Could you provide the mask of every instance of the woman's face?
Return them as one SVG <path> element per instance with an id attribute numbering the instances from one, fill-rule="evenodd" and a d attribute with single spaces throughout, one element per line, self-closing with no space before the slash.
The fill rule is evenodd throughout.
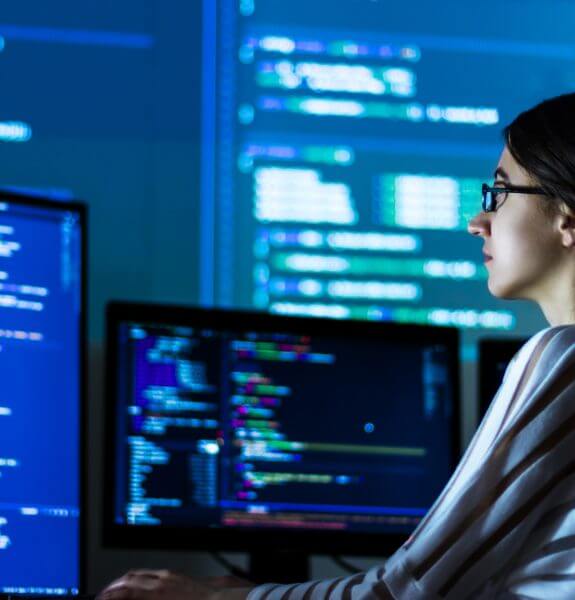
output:
<path id="1" fill-rule="evenodd" d="M 548 292 L 561 264 L 561 238 L 554 219 L 543 210 L 540 203 L 546 201 L 539 196 L 530 194 L 513 193 L 506 196 L 502 194 L 498 196 L 498 209 L 494 212 L 481 212 L 469 222 L 468 231 L 473 235 L 480 236 L 484 240 L 483 249 L 485 263 L 488 273 L 488 288 L 493 295 L 500 298 L 520 298 L 540 301 L 541 295 Z M 515 160 L 507 148 L 504 148 L 495 173 L 494 187 L 533 186 L 538 185 Z"/>

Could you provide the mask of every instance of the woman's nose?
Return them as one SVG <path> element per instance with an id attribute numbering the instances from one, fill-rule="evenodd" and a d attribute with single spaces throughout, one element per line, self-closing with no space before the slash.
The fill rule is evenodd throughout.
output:
<path id="1" fill-rule="evenodd" d="M 484 236 L 488 235 L 490 230 L 489 219 L 485 212 L 481 212 L 471 219 L 468 223 L 467 229 L 469 234 L 476 236 Z"/>

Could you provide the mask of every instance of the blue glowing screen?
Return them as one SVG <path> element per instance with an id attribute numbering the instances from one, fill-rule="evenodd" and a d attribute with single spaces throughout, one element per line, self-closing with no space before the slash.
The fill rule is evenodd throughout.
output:
<path id="1" fill-rule="evenodd" d="M 80 571 L 80 432 L 81 312 L 82 292 L 81 263 L 82 225 L 80 211 L 65 206 L 24 204 L 0 195 L 0 412 L 0 593 L 36 594 L 40 593 L 73 594 L 78 592 Z"/>
<path id="2" fill-rule="evenodd" d="M 205 140 L 218 140 L 205 172 L 213 174 L 204 196 L 203 287 L 206 299 L 226 305 L 246 305 L 280 314 L 383 320 L 457 326 L 465 330 L 465 340 L 474 340 L 482 333 L 530 332 L 541 324 L 539 313 L 529 306 L 496 300 L 489 295 L 480 242 L 466 233 L 468 219 L 479 211 L 481 182 L 490 182 L 503 145 L 501 130 L 516 114 L 544 98 L 574 89 L 575 49 L 570 25 L 575 17 L 575 8 L 568 3 L 493 1 L 479 3 L 370 0 L 317 1 L 221 0 L 211 13 L 216 35 L 209 38 L 217 52 L 205 53 L 204 66 L 213 68 L 210 88 L 217 101 L 204 103 Z"/>
<path id="3" fill-rule="evenodd" d="M 319 333 L 310 323 L 294 325 L 289 318 L 277 316 L 264 328 L 245 314 L 228 323 L 225 311 L 214 316 L 198 314 L 191 325 L 189 320 L 161 322 L 162 315 L 170 315 L 169 308 L 160 306 L 148 318 L 129 321 L 128 310 L 110 331 L 116 362 L 109 364 L 115 385 L 110 391 L 115 431 L 113 463 L 108 466 L 114 474 L 114 524 L 155 529 L 166 527 L 335 532 L 374 534 L 405 534 L 413 531 L 447 481 L 454 464 L 456 449 L 456 392 L 452 368 L 457 356 L 457 344 L 431 328 L 414 333 L 389 332 L 381 323 L 374 336 L 365 328 L 354 334 L 336 327 Z"/>

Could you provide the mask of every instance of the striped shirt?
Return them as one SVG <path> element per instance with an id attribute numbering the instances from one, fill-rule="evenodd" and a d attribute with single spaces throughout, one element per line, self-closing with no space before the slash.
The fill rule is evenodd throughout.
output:
<path id="1" fill-rule="evenodd" d="M 507 370 L 504 381 L 483 421 L 450 481 L 411 537 L 384 565 L 354 576 L 292 585 L 267 584 L 253 589 L 247 600 L 396 600 L 540 598 L 558 600 L 575 598 L 575 325 L 545 329 L 525 344 Z"/>

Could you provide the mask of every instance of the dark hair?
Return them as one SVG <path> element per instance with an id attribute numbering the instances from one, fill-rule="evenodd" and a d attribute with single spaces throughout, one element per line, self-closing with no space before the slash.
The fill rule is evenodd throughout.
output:
<path id="1" fill-rule="evenodd" d="M 563 202 L 575 212 L 575 92 L 548 99 L 520 114 L 504 129 L 503 133 L 507 146 L 517 163 L 534 178 L 550 197 Z M 553 203 L 553 208 L 557 208 L 557 203 Z"/>

